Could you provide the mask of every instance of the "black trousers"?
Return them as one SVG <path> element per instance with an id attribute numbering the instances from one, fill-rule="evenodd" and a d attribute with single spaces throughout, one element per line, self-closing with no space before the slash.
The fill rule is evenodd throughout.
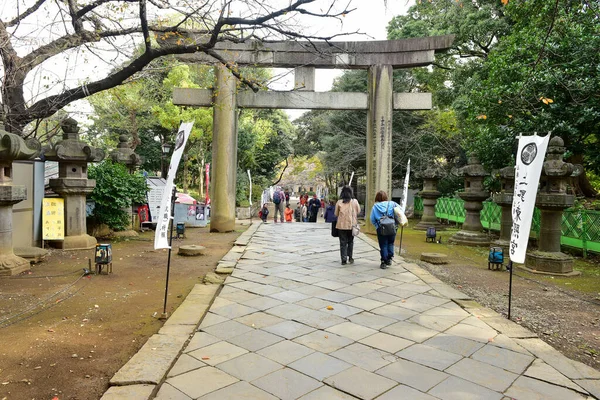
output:
<path id="1" fill-rule="evenodd" d="M 345 230 L 339 229 L 338 232 L 339 232 L 340 252 L 342 262 L 346 262 L 348 258 L 353 258 L 353 247 L 354 237 L 352 234 L 352 230 Z"/>

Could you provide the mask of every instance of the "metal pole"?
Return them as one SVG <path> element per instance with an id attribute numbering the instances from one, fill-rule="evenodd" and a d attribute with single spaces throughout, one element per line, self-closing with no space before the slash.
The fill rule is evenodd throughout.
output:
<path id="1" fill-rule="evenodd" d="M 163 311 L 162 318 L 166 319 L 168 315 L 166 310 L 167 304 L 167 300 L 169 281 L 170 270 L 171 254 L 172 249 L 173 229 L 174 224 L 175 226 L 174 214 L 174 210 L 176 195 L 176 187 L 173 188 L 171 203 L 171 222 L 169 242 L 168 256 L 167 265 L 166 279 L 165 290 Z"/>
<path id="2" fill-rule="evenodd" d="M 510 272 L 509 285 L 509 289 L 508 308 L 508 318 L 510 321 L 511 317 L 511 310 L 512 290 L 512 284 L 513 270 L 513 266 L 512 261 L 509 261 L 509 263 L 507 267 L 508 268 Z"/>

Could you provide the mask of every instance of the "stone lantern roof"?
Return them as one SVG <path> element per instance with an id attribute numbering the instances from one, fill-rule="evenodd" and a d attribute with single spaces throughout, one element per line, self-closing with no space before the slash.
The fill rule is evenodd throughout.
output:
<path id="1" fill-rule="evenodd" d="M 10 133 L 4 130 L 4 126 L 0 121 L 0 184 L 10 184 L 12 181 L 12 161 L 17 160 L 30 160 L 36 158 L 40 151 L 41 146 L 38 140 L 33 138 L 25 139 L 18 135 Z"/>
<path id="2" fill-rule="evenodd" d="M 61 127 L 63 131 L 62 139 L 50 147 L 45 147 L 44 155 L 46 160 L 55 161 L 97 162 L 101 161 L 105 155 L 103 150 L 91 146 L 85 142 L 79 139 L 79 129 L 76 119 L 68 118 L 61 122 Z"/>
<path id="3" fill-rule="evenodd" d="M 135 153 L 133 149 L 131 149 L 128 143 L 128 135 L 119 135 L 119 143 L 117 147 L 114 151 L 110 153 L 110 157 L 113 162 L 123 164 L 127 166 L 128 168 L 133 169 L 141 164 L 141 159 L 139 155 Z"/>
<path id="4" fill-rule="evenodd" d="M 459 176 L 468 177 L 485 177 L 490 175 L 484 168 L 477 157 L 471 154 L 468 158 L 467 165 L 463 166 L 464 167 L 459 168 L 458 172 Z"/>

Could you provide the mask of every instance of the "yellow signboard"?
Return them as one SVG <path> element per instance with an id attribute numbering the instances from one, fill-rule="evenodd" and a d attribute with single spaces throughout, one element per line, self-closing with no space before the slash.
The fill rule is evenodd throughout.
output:
<path id="1" fill-rule="evenodd" d="M 43 203 L 43 216 L 42 220 L 43 226 L 43 240 L 64 240 L 64 199 L 60 198 L 44 198 Z"/>

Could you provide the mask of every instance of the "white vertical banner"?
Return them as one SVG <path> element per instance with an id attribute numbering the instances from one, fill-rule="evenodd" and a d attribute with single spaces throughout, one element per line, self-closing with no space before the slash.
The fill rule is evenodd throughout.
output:
<path id="1" fill-rule="evenodd" d="M 166 182 L 161 200 L 160 211 L 155 234 L 154 249 L 159 249 L 170 248 L 169 244 L 168 231 L 169 221 L 171 218 L 172 194 L 174 185 L 174 179 L 184 150 L 194 122 L 187 122 L 180 125 L 175 141 L 175 146 L 170 163 Z"/>
<path id="2" fill-rule="evenodd" d="M 249 205 L 252 206 L 252 199 L 251 201 L 252 193 L 252 183 L 251 174 L 249 169 L 247 169 L 247 172 L 249 180 Z"/>
<path id="3" fill-rule="evenodd" d="M 515 182 L 512 209 L 512 225 L 510 245 L 509 249 L 511 262 L 523 264 L 525 260 L 526 253 L 533 216 L 539 181 L 550 136 L 550 134 L 544 137 L 536 136 L 520 136 L 519 141 L 516 159 L 515 174 Z"/>
<path id="4" fill-rule="evenodd" d="M 407 165 L 407 169 L 405 177 L 403 189 L 402 198 L 400 206 L 403 213 L 407 212 L 406 211 L 408 192 L 409 181 L 410 173 L 410 160 L 409 158 Z"/>
<path id="5" fill-rule="evenodd" d="M 350 180 L 348 184 L 349 187 L 353 186 L 352 185 L 352 183 L 354 175 L 354 170 L 351 175 Z"/>

